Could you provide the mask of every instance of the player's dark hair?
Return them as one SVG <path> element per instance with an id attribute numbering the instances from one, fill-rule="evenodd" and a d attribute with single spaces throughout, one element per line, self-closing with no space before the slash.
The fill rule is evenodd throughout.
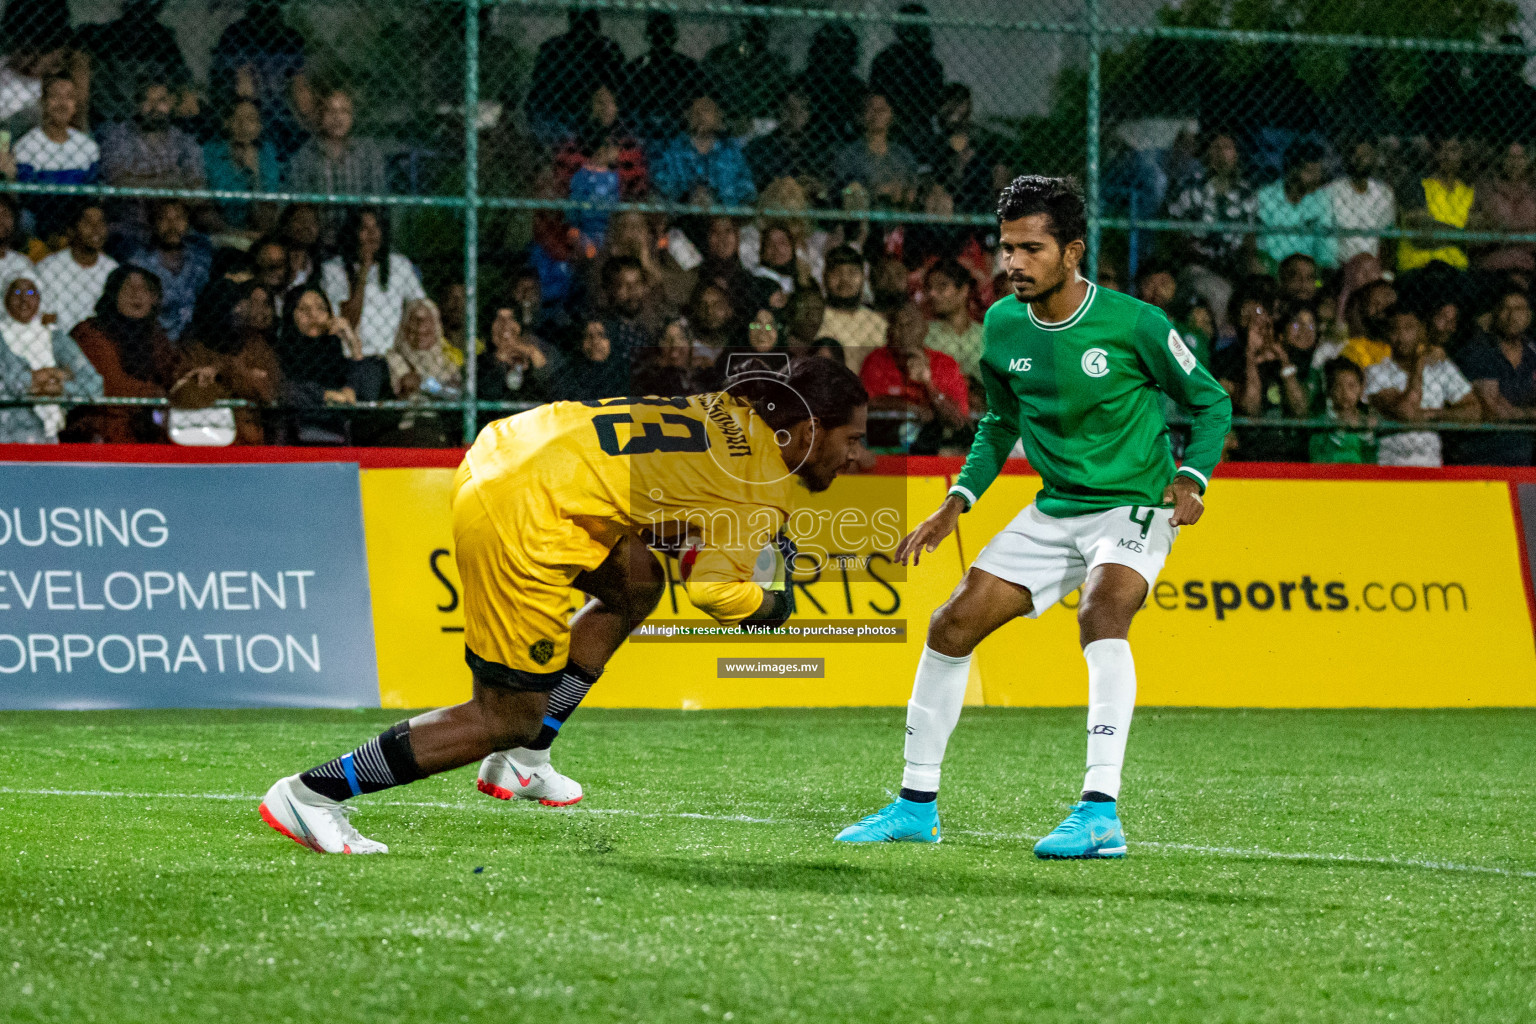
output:
<path id="1" fill-rule="evenodd" d="M 1087 228 L 1084 197 L 1075 180 L 1069 177 L 1048 177 L 1037 175 L 1023 175 L 1014 179 L 1000 194 L 997 214 L 1001 223 L 1039 214 L 1048 214 L 1051 224 L 1050 233 L 1062 248 L 1071 242 L 1085 240 Z"/>
<path id="2" fill-rule="evenodd" d="M 847 424 L 858 407 L 867 405 L 869 396 L 858 375 L 843 365 L 825 358 L 807 356 L 792 360 L 785 371 L 782 360 L 752 360 L 732 362 L 726 384 L 728 392 L 749 401 L 758 415 L 774 430 L 786 429 L 813 416 L 820 421 L 822 428 L 830 430 Z"/>

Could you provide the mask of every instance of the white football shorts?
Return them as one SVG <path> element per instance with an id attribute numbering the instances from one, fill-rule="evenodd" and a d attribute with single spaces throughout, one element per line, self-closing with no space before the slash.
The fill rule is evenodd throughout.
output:
<path id="1" fill-rule="evenodd" d="M 1138 572 L 1152 589 L 1180 529 L 1171 525 L 1172 509 L 1142 506 L 1119 507 L 1098 513 L 1060 518 L 1044 515 L 1032 503 L 984 547 L 972 565 L 1007 581 L 1026 587 L 1032 595 L 1033 608 L 1027 617 L 1037 617 L 1082 584 L 1090 571 L 1102 563 L 1124 564 Z"/>

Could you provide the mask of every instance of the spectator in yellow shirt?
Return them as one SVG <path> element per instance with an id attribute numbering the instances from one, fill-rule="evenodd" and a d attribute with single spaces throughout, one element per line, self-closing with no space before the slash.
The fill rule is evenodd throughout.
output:
<path id="1" fill-rule="evenodd" d="M 1473 226 L 1475 190 L 1460 178 L 1463 160 L 1461 142 L 1453 136 L 1441 139 L 1435 150 L 1433 174 L 1420 180 L 1418 188 L 1402 195 L 1403 228 L 1428 230 L 1465 229 Z M 1423 267 L 1437 260 L 1460 270 L 1467 270 L 1469 263 L 1465 252 L 1460 246 L 1441 240 L 1402 238 L 1399 242 L 1398 259 L 1400 271 L 1405 272 Z"/>
<path id="2" fill-rule="evenodd" d="M 1389 327 L 1385 314 L 1397 302 L 1397 293 L 1391 284 L 1384 280 L 1379 279 L 1364 286 L 1350 296 L 1346 308 L 1346 320 L 1350 337 L 1340 353 L 1363 370 L 1391 356 L 1391 347 L 1387 340 Z"/>

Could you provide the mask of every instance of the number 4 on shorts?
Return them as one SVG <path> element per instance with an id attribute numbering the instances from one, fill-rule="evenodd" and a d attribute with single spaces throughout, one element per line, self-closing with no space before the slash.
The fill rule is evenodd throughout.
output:
<path id="1" fill-rule="evenodd" d="M 1154 513 L 1154 509 L 1150 507 L 1145 508 L 1145 518 L 1138 518 L 1137 513 L 1141 508 L 1140 506 L 1135 506 L 1130 509 L 1129 517 L 1132 522 L 1141 526 L 1141 531 L 1140 535 L 1142 539 L 1146 539 L 1153 521 Z"/>

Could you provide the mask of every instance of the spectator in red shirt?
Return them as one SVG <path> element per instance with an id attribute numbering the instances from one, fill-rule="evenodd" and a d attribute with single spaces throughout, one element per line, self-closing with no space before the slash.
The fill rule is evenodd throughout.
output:
<path id="1" fill-rule="evenodd" d="M 936 454 L 942 449 L 966 445 L 970 427 L 968 388 L 957 362 L 950 356 L 923 346 L 929 325 L 918 306 L 908 301 L 892 314 L 886 346 L 869 354 L 861 369 L 861 378 L 871 397 L 870 409 L 905 412 L 910 417 L 905 421 L 874 421 L 869 425 L 872 446 L 907 446 L 913 454 Z"/>

